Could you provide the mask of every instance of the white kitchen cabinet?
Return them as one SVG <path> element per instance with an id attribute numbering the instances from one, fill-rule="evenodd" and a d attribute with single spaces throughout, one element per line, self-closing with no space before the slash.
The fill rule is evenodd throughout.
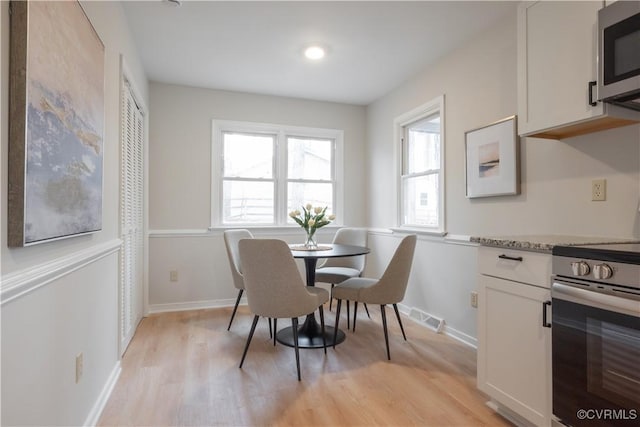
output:
<path id="1" fill-rule="evenodd" d="M 481 247 L 479 253 L 478 300 L 478 357 L 477 374 L 478 388 L 490 396 L 499 409 L 504 408 L 536 426 L 551 426 L 551 394 L 552 390 L 551 353 L 551 329 L 543 325 L 543 321 L 551 322 L 550 295 L 550 277 L 551 255 L 538 253 Z"/>
<path id="2" fill-rule="evenodd" d="M 589 104 L 597 99 L 597 87 L 593 87 L 592 100 L 589 99 L 589 82 L 595 82 L 597 74 L 597 11 L 605 6 L 603 1 L 540 1 L 520 3 L 518 11 L 518 130 L 519 135 L 555 139 L 560 139 L 610 128 L 634 124 L 640 121 L 640 113 L 620 107 L 599 102 L 594 105 Z"/>

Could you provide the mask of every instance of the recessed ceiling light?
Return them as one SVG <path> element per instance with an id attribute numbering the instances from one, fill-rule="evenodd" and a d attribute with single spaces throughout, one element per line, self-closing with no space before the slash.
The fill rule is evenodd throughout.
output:
<path id="1" fill-rule="evenodd" d="M 325 55 L 325 50 L 322 46 L 313 45 L 308 47 L 307 47 L 304 52 L 305 56 L 309 59 L 313 60 L 317 60 L 322 59 Z"/>

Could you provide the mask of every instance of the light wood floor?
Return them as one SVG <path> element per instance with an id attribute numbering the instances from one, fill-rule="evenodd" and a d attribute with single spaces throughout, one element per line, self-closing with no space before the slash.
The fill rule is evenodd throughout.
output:
<path id="1" fill-rule="evenodd" d="M 476 355 L 474 350 L 446 336 L 436 334 L 405 317 L 403 319 L 408 341 L 403 340 L 392 309 L 387 311 L 390 332 L 391 360 L 387 362 L 379 310 L 370 306 L 371 319 L 360 309 L 356 332 L 345 331 L 348 338 L 325 356 L 322 350 L 300 350 L 302 381 L 297 382 L 294 349 L 282 345 L 272 346 L 266 319 L 260 319 L 242 371 L 238 366 L 253 316 L 241 306 L 230 332 L 226 330 L 231 308 L 201 310 L 153 315 L 143 320 L 122 361 L 122 373 L 98 424 L 102 426 L 146 425 L 241 426 L 267 425 L 282 426 L 409 426 L 506 426 L 511 425 L 484 405 L 486 398 L 475 386 Z M 335 311 L 325 310 L 328 324 L 333 325 L 335 317 Z M 280 319 L 278 327 L 290 326 L 290 320 Z M 340 325 L 346 330 L 346 318 L 344 313 Z"/>

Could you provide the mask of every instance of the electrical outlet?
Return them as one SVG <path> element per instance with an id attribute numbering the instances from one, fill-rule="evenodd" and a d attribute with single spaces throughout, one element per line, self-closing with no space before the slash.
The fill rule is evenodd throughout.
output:
<path id="1" fill-rule="evenodd" d="M 77 384 L 81 380 L 83 373 L 83 353 L 79 353 L 76 357 L 75 364 L 75 377 L 76 375 L 75 381 Z"/>
<path id="2" fill-rule="evenodd" d="M 473 290 L 470 294 L 470 301 L 471 307 L 477 308 L 478 306 L 478 293 L 474 291 Z"/>
<path id="3" fill-rule="evenodd" d="M 177 270 L 174 270 L 170 271 L 170 281 L 173 282 L 177 282 L 178 280 L 178 272 Z"/>
<path id="4" fill-rule="evenodd" d="M 592 201 L 606 201 L 606 180 L 604 179 L 592 180 Z"/>

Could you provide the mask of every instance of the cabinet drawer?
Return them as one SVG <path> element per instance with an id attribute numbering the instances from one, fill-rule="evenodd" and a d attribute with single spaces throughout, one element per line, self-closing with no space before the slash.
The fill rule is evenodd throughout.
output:
<path id="1" fill-rule="evenodd" d="M 508 249 L 488 247 L 481 246 L 479 250 L 478 266 L 480 274 L 526 283 L 546 288 L 550 288 L 551 280 L 551 263 L 552 258 L 550 254 L 538 253 L 534 252 Z"/>

